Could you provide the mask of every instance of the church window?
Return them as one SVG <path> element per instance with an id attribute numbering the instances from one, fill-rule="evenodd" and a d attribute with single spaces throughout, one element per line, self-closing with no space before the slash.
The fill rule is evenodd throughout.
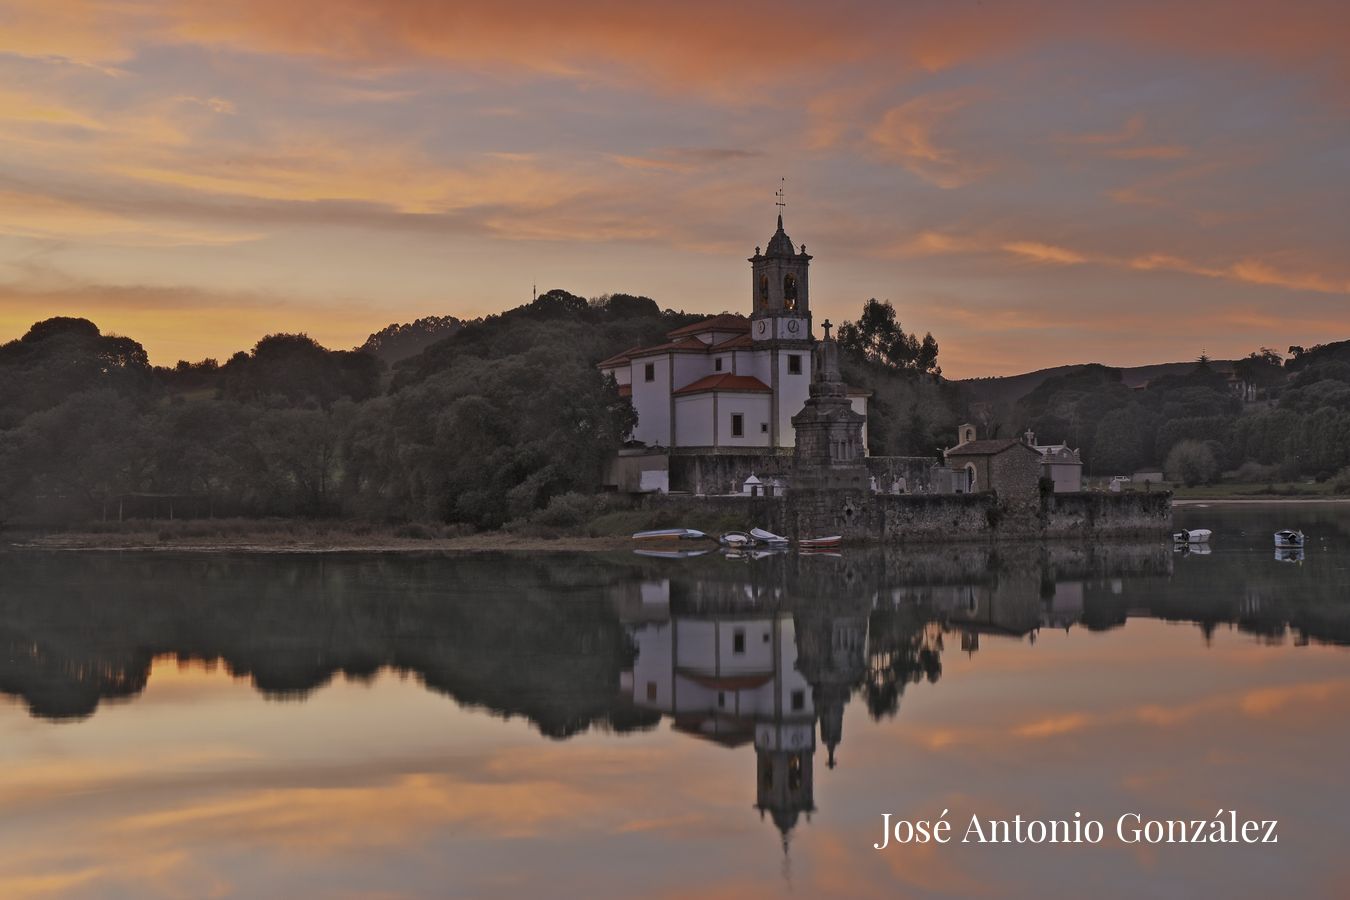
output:
<path id="1" fill-rule="evenodd" d="M 786 309 L 793 310 L 796 308 L 797 296 L 797 281 L 795 277 L 791 272 L 784 276 L 784 305 Z"/>
<path id="2" fill-rule="evenodd" d="M 789 374 L 801 374 L 802 370 L 802 359 L 800 354 L 790 354 L 788 357 L 788 370 Z"/>
<path id="3" fill-rule="evenodd" d="M 648 681 L 646 684 L 646 696 L 648 701 L 655 701 L 657 698 L 657 683 L 654 681 Z"/>
<path id="4" fill-rule="evenodd" d="M 731 431 L 733 437 L 744 437 L 744 415 L 739 413 L 731 415 Z"/>
<path id="5" fill-rule="evenodd" d="M 800 711 L 804 709 L 805 703 L 805 695 L 803 690 L 794 690 L 791 695 L 791 707 L 793 711 Z"/>
<path id="6" fill-rule="evenodd" d="M 717 699 L 719 708 L 724 708 L 726 705 L 726 698 L 724 692 L 719 691 Z"/>
<path id="7" fill-rule="evenodd" d="M 644 371 L 644 378 L 646 382 L 655 382 L 655 363 L 646 363 Z"/>
<path id="8" fill-rule="evenodd" d="M 732 649 L 734 654 L 744 654 L 746 651 L 746 636 L 744 628 L 738 628 L 733 631 Z"/>
<path id="9" fill-rule="evenodd" d="M 719 357 L 715 359 L 715 371 L 719 372 L 723 371 L 723 358 Z"/>
<path id="10" fill-rule="evenodd" d="M 760 308 L 766 308 L 768 304 L 769 280 L 767 275 L 762 275 L 759 284 L 759 295 L 758 299 Z"/>

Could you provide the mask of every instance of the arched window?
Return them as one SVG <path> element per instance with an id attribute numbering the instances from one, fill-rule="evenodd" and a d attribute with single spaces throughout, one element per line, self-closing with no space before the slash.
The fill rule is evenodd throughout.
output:
<path id="1" fill-rule="evenodd" d="M 967 492 L 971 493 L 975 492 L 976 486 L 976 469 L 973 463 L 966 464 L 967 484 Z"/>
<path id="2" fill-rule="evenodd" d="M 759 286 L 758 303 L 760 308 L 766 308 L 768 304 L 769 286 L 769 280 L 767 275 L 762 275 L 760 281 Z"/>
<path id="3" fill-rule="evenodd" d="M 784 304 L 786 309 L 791 310 L 795 310 L 797 301 L 797 282 L 795 276 L 791 273 L 787 273 L 784 277 Z"/>

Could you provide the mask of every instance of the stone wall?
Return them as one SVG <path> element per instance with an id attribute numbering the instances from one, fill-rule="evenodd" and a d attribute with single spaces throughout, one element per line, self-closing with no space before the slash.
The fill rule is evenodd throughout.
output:
<path id="1" fill-rule="evenodd" d="M 1172 494 L 1166 491 L 1150 492 L 1103 493 L 1099 492 L 1055 493 L 1046 495 L 1042 502 L 1042 527 L 1047 536 L 1073 536 L 1079 534 L 1120 534 L 1143 535 L 1170 531 L 1172 522 Z"/>
<path id="2" fill-rule="evenodd" d="M 790 480 L 793 463 L 792 448 L 747 449 L 734 451 L 716 450 L 697 451 L 679 450 L 671 453 L 669 459 L 669 490 L 699 494 L 721 494 L 737 492 L 752 473 L 764 481 L 773 476 Z"/>
<path id="3" fill-rule="evenodd" d="M 1171 494 L 1166 492 L 1113 494 L 1094 492 L 1042 495 L 1037 506 L 1029 508 L 1024 503 L 1004 504 L 995 493 L 936 495 L 874 495 L 866 491 L 796 490 L 783 497 L 759 498 L 729 497 L 683 498 L 651 498 L 651 502 L 679 503 L 688 527 L 761 527 L 795 539 L 838 535 L 853 543 L 914 543 L 1057 539 L 1087 540 L 1122 537 L 1156 538 L 1171 530 Z"/>
<path id="4" fill-rule="evenodd" d="M 951 491 L 950 484 L 934 474 L 937 469 L 947 470 L 933 457 L 870 456 L 864 460 L 870 475 L 875 478 L 879 489 L 883 493 L 890 493 L 898 478 L 903 480 L 903 493 L 942 493 Z"/>

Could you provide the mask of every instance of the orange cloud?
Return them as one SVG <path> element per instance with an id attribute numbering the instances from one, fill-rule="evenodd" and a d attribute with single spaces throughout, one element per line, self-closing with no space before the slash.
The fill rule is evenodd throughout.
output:
<path id="1" fill-rule="evenodd" d="M 960 187 L 988 172 L 988 166 L 965 159 L 954 150 L 940 145 L 936 133 L 950 117 L 971 102 L 970 96 L 957 94 L 935 94 L 917 97 L 886 111 L 876 126 L 868 132 L 868 137 L 878 157 L 886 161 L 897 163 L 930 183 L 943 188 Z"/>

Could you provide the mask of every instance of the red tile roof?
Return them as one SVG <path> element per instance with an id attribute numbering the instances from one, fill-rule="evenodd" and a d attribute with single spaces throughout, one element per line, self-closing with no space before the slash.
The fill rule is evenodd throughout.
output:
<path id="1" fill-rule="evenodd" d="M 748 332 L 724 341 L 711 347 L 709 352 L 714 352 L 732 349 L 753 347 L 753 341 Z"/>
<path id="2" fill-rule="evenodd" d="M 675 395 L 714 391 L 723 391 L 763 393 L 770 393 L 771 389 L 760 380 L 751 376 L 736 375 L 728 373 L 708 375 L 674 391 Z"/>
<path id="3" fill-rule="evenodd" d="M 687 352 L 706 353 L 709 345 L 695 338 L 684 338 L 649 347 L 634 349 L 626 352 L 630 359 L 634 359 L 650 355 L 669 352 Z"/>
<path id="4" fill-rule="evenodd" d="M 604 368 L 616 366 L 629 362 L 632 354 L 640 349 L 637 345 L 597 363 L 597 367 Z"/>
<path id="5" fill-rule="evenodd" d="M 996 455 L 1016 447 L 1020 446 L 1034 453 L 1038 452 L 1019 439 L 1013 438 L 992 439 L 969 441 L 947 450 L 947 456 Z"/>
<path id="6" fill-rule="evenodd" d="M 739 331 L 748 333 L 750 329 L 750 322 L 747 317 L 737 314 L 720 314 L 668 332 L 667 337 L 676 338 L 711 331 Z"/>

